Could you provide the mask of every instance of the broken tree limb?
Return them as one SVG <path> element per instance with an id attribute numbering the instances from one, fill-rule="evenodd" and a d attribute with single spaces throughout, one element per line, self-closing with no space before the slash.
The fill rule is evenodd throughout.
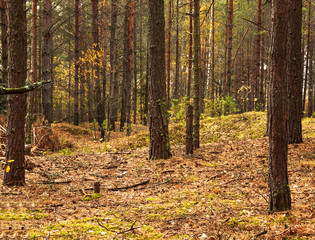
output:
<path id="1" fill-rule="evenodd" d="M 143 185 L 147 184 L 151 181 L 150 180 L 146 180 L 146 181 L 136 184 L 128 186 L 123 187 L 111 188 L 107 189 L 110 191 L 117 191 L 124 190 L 137 187 Z"/>
<path id="2" fill-rule="evenodd" d="M 50 81 L 47 81 L 43 82 L 38 82 L 31 84 L 29 84 L 25 86 L 17 88 L 7 88 L 0 86 L 0 95 L 17 94 L 23 94 L 31 91 L 42 86 L 44 84 L 52 82 Z"/>

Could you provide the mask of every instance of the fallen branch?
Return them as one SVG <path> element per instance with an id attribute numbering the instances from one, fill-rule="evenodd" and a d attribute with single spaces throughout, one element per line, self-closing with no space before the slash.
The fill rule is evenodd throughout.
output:
<path id="1" fill-rule="evenodd" d="M 42 184 L 67 184 L 73 182 L 70 180 L 67 180 L 63 181 L 43 181 Z"/>
<path id="2" fill-rule="evenodd" d="M 151 180 L 146 180 L 146 181 L 136 184 L 128 186 L 123 187 L 111 188 L 110 188 L 106 190 L 113 191 L 117 191 L 124 190 L 137 187 L 139 186 L 148 184 L 150 181 Z"/>
<path id="3" fill-rule="evenodd" d="M 262 232 L 255 235 L 255 237 L 257 237 L 261 236 L 265 234 L 267 234 L 267 232 L 269 231 L 266 230 L 262 231 Z"/>
<path id="4" fill-rule="evenodd" d="M 134 228 L 134 226 L 137 221 L 138 220 L 134 221 L 130 228 L 130 229 L 125 230 L 117 233 L 118 234 L 123 234 L 130 231 L 134 231 L 136 229 L 141 228 L 141 226 L 139 227 Z"/>

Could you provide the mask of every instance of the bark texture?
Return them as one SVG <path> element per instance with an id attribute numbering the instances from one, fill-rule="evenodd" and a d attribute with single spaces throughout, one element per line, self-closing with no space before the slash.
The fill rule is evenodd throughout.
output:
<path id="1" fill-rule="evenodd" d="M 287 106 L 287 68 L 287 33 L 288 29 L 287 25 L 288 19 L 288 10 L 289 0 L 274 0 L 272 3 L 272 8 L 271 15 L 272 19 L 271 40 L 271 58 L 270 107 L 270 114 L 269 157 L 269 207 L 271 211 L 284 211 L 291 208 L 291 200 L 287 169 L 288 149 L 287 122 L 288 115 Z"/>
<path id="2" fill-rule="evenodd" d="M 20 186 L 25 184 L 25 169 L 24 164 L 25 160 L 24 151 L 25 129 L 26 99 L 26 94 L 21 94 L 19 95 L 10 95 L 8 98 L 8 115 L 7 138 L 7 147 L 5 169 L 3 185 Z M 26 45 L 27 47 L 26 24 L 25 1 L 15 0 L 7 0 L 8 14 L 8 41 L 9 45 L 8 60 L 9 64 L 8 75 L 8 84 L 10 88 L 18 88 L 25 85 L 26 77 L 27 53 Z"/>
<path id="3" fill-rule="evenodd" d="M 170 149 L 170 145 L 168 129 L 168 120 L 166 88 L 165 56 L 165 33 L 164 4 L 164 0 L 148 0 L 149 12 L 149 16 L 148 20 L 149 32 L 148 40 L 149 46 L 149 96 L 150 102 L 149 106 L 150 118 L 150 148 L 149 159 L 165 159 L 171 157 Z"/>

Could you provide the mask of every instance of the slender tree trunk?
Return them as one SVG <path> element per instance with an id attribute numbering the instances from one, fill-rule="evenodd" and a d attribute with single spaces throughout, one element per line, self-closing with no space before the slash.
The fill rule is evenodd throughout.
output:
<path id="1" fill-rule="evenodd" d="M 136 32 L 137 26 L 137 17 L 134 13 L 135 16 L 133 18 L 133 71 L 134 75 L 133 77 L 134 81 L 133 94 L 133 123 L 136 124 L 137 122 L 137 92 L 138 94 L 137 73 L 138 69 L 137 68 L 137 30 Z M 134 12 L 136 12 L 136 6 L 137 2 L 134 2 L 135 6 L 134 7 Z"/>
<path id="2" fill-rule="evenodd" d="M 80 14 L 81 18 L 80 33 L 80 46 L 82 53 L 83 60 L 80 62 L 80 118 L 82 122 L 86 121 L 86 106 L 87 102 L 86 95 L 86 87 L 87 83 L 86 82 L 88 69 L 87 68 L 87 64 L 85 60 L 84 59 L 87 57 L 83 55 L 86 54 L 87 48 L 86 37 L 85 16 L 85 11 L 83 7 Z"/>
<path id="3" fill-rule="evenodd" d="M 105 137 L 104 126 L 103 128 L 103 123 L 105 119 L 105 107 L 102 100 L 101 91 L 100 76 L 99 59 L 97 58 L 96 57 L 93 68 L 95 72 L 95 77 L 94 75 L 96 82 L 95 86 L 96 88 L 96 94 L 95 98 L 96 102 L 95 103 L 96 105 L 97 119 L 100 131 L 101 131 L 100 141 L 103 142 Z M 98 6 L 98 0 L 92 0 L 92 24 L 93 40 L 95 53 L 100 51 L 99 42 L 99 38 L 98 19 L 98 15 L 99 11 Z"/>
<path id="4" fill-rule="evenodd" d="M 171 105 L 170 98 L 170 93 L 171 71 L 171 40 L 172 22 L 172 10 L 173 0 L 169 0 L 168 13 L 168 24 L 167 31 L 168 29 L 167 36 L 167 93 L 168 105 L 168 109 Z"/>
<path id="5" fill-rule="evenodd" d="M 306 92 L 307 91 L 308 73 L 309 62 L 310 46 L 311 28 L 311 12 L 312 0 L 309 0 L 308 18 L 308 22 L 307 39 L 307 47 L 306 45 L 307 50 L 306 57 L 305 74 L 304 91 L 303 96 L 302 109 L 304 112 L 305 108 Z"/>
<path id="6" fill-rule="evenodd" d="M 224 89 L 224 97 L 228 96 L 226 95 L 231 95 L 231 87 L 232 69 L 232 41 L 233 37 L 232 33 L 233 27 L 233 0 L 229 0 L 228 21 L 228 42 L 227 61 L 227 77 L 225 85 L 223 89 Z"/>
<path id="7" fill-rule="evenodd" d="M 261 49 L 261 56 L 260 73 L 260 79 L 259 96 L 261 106 L 260 110 L 263 111 L 265 110 L 265 104 L 266 106 L 265 99 L 265 92 L 264 85 L 265 87 L 264 70 L 265 72 L 264 65 L 265 49 L 264 47 L 265 39 L 262 35 L 261 42 L 262 40 Z"/>
<path id="8" fill-rule="evenodd" d="M 180 66 L 179 65 L 180 61 L 179 44 L 179 0 L 176 0 L 176 55 L 176 62 L 175 73 L 174 90 L 173 100 L 179 100 L 179 70 Z"/>
<path id="9" fill-rule="evenodd" d="M 132 73 L 132 69 L 133 65 L 132 62 L 133 40 L 133 18 L 134 0 L 127 0 L 125 7 L 125 13 L 124 36 L 124 54 L 123 67 L 124 71 L 122 87 L 122 99 L 121 116 L 120 131 L 123 131 L 125 123 L 127 122 L 127 135 L 129 136 L 131 132 L 131 91 Z"/>
<path id="10" fill-rule="evenodd" d="M 75 0 L 75 60 L 74 58 L 75 64 L 75 70 L 74 81 L 75 79 L 74 88 L 74 125 L 79 125 L 79 59 L 80 55 L 79 48 L 79 41 L 80 43 L 79 34 L 80 31 L 79 26 L 80 25 L 79 14 L 80 14 L 79 9 L 80 0 Z"/>
<path id="11" fill-rule="evenodd" d="M 43 81 L 52 81 L 51 63 L 52 47 L 52 37 L 51 33 L 52 21 L 52 13 L 51 0 L 44 0 L 43 17 L 43 48 L 42 59 L 43 67 L 42 65 L 43 77 Z M 42 93 L 43 111 L 45 124 L 49 124 L 50 125 L 53 121 L 53 99 L 52 92 L 53 82 L 44 85 L 42 89 Z"/>
<path id="12" fill-rule="evenodd" d="M 106 107 L 107 91 L 107 54 L 108 36 L 108 0 L 105 0 L 104 5 L 104 47 L 104 52 L 102 66 L 102 86 L 103 84 L 102 93 L 102 102 L 104 114 L 104 121 L 106 116 L 105 111 Z"/>
<path id="13" fill-rule="evenodd" d="M 273 20 L 271 32 L 271 98 L 270 112 L 269 159 L 269 207 L 272 212 L 289 210 L 291 207 L 291 199 L 288 178 L 287 165 L 288 151 L 287 120 L 287 82 L 287 45 L 287 33 L 288 29 L 287 25 L 288 19 L 288 10 L 289 0 L 272 1 L 272 15 L 271 17 Z"/>
<path id="14" fill-rule="evenodd" d="M 8 83 L 8 46 L 7 37 L 8 39 L 7 32 L 8 24 L 6 8 L 6 2 L 5 0 L 1 0 L 0 3 L 1 4 L 0 8 L 1 28 L 1 43 L 2 51 L 1 60 L 2 68 L 1 75 L 0 84 L 6 86 Z M 0 113 L 2 112 L 1 111 L 6 109 L 6 97 L 4 96 L 0 96 Z"/>
<path id="15" fill-rule="evenodd" d="M 21 94 L 17 95 L 9 95 L 8 100 L 8 114 L 7 137 L 7 147 L 4 177 L 3 185 L 11 186 L 20 186 L 25 184 L 25 170 L 24 163 L 25 159 L 24 152 L 25 130 L 26 98 L 26 94 Z M 8 87 L 13 88 L 24 87 L 26 80 L 27 52 L 26 18 L 26 13 L 24 8 L 25 4 L 25 1 L 15 0 L 7 0 L 8 20 L 8 28 L 9 32 L 8 39 L 8 60 L 9 64 L 8 75 Z"/>
<path id="16" fill-rule="evenodd" d="M 166 92 L 166 86 L 165 79 L 166 81 L 165 62 L 165 33 L 164 26 L 165 28 L 164 11 L 164 0 L 148 0 L 149 12 L 148 22 L 149 30 L 149 69 L 149 73 L 150 79 L 149 84 L 150 102 L 149 106 L 150 112 L 150 148 L 149 159 L 165 159 L 171 157 L 168 127 L 168 119 L 167 104 L 168 104 Z"/>
<path id="17" fill-rule="evenodd" d="M 302 45 L 301 41 L 302 37 L 302 0 L 289 0 L 289 16 L 288 29 L 289 33 L 288 42 L 288 52 L 287 56 L 288 68 L 287 67 L 288 73 L 287 72 L 288 80 L 288 96 L 289 100 L 288 104 L 288 143 L 299 143 L 303 142 L 302 135 L 302 113 L 303 111 L 302 106 L 303 72 L 303 66 Z"/>
<path id="18" fill-rule="evenodd" d="M 194 56 L 193 60 L 194 66 L 194 86 L 193 84 L 194 92 L 194 127 L 193 125 L 194 131 L 193 135 L 194 143 L 194 149 L 196 149 L 200 148 L 200 64 L 199 66 L 200 60 L 200 32 L 199 28 L 200 24 L 200 0 L 194 0 L 194 34 L 193 32 L 194 40 Z"/>
<path id="19" fill-rule="evenodd" d="M 212 80 L 211 83 L 212 83 L 211 90 L 211 100 L 214 101 L 214 97 L 215 79 L 215 3 L 214 1 L 212 8 L 212 18 L 211 35 L 211 41 L 212 45 L 210 46 L 212 47 L 211 54 L 211 64 L 212 68 L 211 75 Z"/>
<path id="20" fill-rule="evenodd" d="M 140 34 L 139 45 L 139 68 L 140 86 L 140 117 L 142 125 L 144 122 L 144 98 L 145 94 L 144 92 L 145 86 L 143 76 L 143 65 L 144 61 L 143 56 L 143 21 L 142 14 L 143 13 L 139 12 L 139 30 Z M 139 3 L 139 9 L 143 9 L 143 5 L 142 0 L 140 0 Z"/>
<path id="21" fill-rule="evenodd" d="M 144 106 L 144 125 L 145 127 L 148 123 L 149 113 L 149 43 L 147 46 L 147 59 L 146 70 L 147 74 L 146 75 L 145 89 Z"/>
<path id="22" fill-rule="evenodd" d="M 260 70 L 261 50 L 261 33 L 260 35 L 261 29 L 261 14 L 262 10 L 261 8 L 262 0 L 258 0 L 258 4 L 257 25 L 257 31 L 256 50 L 256 55 L 255 82 L 254 96 L 257 101 L 255 101 L 255 108 L 258 110 L 262 110 L 262 105 L 261 107 L 262 101 L 259 96 L 261 96 L 259 94 L 260 88 L 259 90 L 260 84 Z"/>
<path id="23" fill-rule="evenodd" d="M 32 0 L 32 5 L 31 26 L 31 54 L 30 73 L 31 83 L 33 83 L 37 82 L 37 5 L 38 1 L 36 0 Z M 28 111 L 27 122 L 27 130 L 26 128 L 27 134 L 26 138 L 29 143 L 30 143 L 32 125 L 35 119 L 34 118 L 34 112 L 35 96 L 36 92 L 35 91 L 31 91 L 29 95 Z"/>
<path id="24" fill-rule="evenodd" d="M 190 100 L 191 98 L 191 92 L 192 68 L 193 48 L 193 0 L 190 1 L 189 28 L 189 60 L 188 58 L 189 64 L 188 71 L 187 92 L 187 96 L 186 117 L 186 154 L 193 154 L 194 147 L 193 130 L 193 107 Z"/>
<path id="25" fill-rule="evenodd" d="M 117 27 L 118 5 L 118 1 L 112 0 L 111 5 L 112 12 L 111 13 L 111 25 L 110 29 L 111 34 L 110 41 L 110 90 L 109 107 L 108 114 L 109 112 L 108 121 L 108 129 L 111 131 L 115 131 L 115 121 L 117 117 L 117 102 L 118 102 L 116 93 L 117 91 L 117 84 L 115 76 L 116 74 L 117 69 L 116 62 L 116 33 Z"/>
<path id="26" fill-rule="evenodd" d="M 314 109 L 313 110 L 314 92 L 314 80 L 312 74 L 313 76 L 313 64 L 314 58 L 313 60 L 314 52 L 314 46 L 315 42 L 313 38 L 310 45 L 310 53 L 309 70 L 308 88 L 308 117 L 311 117 L 313 113 Z"/>

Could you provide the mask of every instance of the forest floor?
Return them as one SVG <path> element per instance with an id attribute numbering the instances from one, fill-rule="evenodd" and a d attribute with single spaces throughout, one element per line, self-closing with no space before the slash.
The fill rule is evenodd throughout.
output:
<path id="1" fill-rule="evenodd" d="M 184 138 L 184 124 L 173 124 L 170 128 L 173 158 L 165 160 L 148 160 L 148 128 L 140 126 L 133 126 L 134 135 L 128 138 L 122 133 L 112 133 L 110 142 L 100 143 L 94 139 L 93 126 L 74 127 L 68 124 L 57 124 L 52 127 L 61 142 L 67 142 L 69 146 L 56 153 L 45 152 L 42 156 L 26 156 L 36 165 L 34 169 L 26 172 L 26 187 L 10 188 L 3 186 L 0 180 L 0 239 L 199 239 L 206 240 L 249 239 L 315 239 L 315 118 L 305 119 L 303 123 L 304 133 L 304 143 L 290 145 L 288 167 L 292 201 L 292 210 L 278 213 L 269 213 L 268 208 L 268 139 L 264 136 L 265 115 L 261 113 L 250 113 L 243 115 L 239 115 L 203 120 L 201 131 L 202 146 L 191 156 L 186 156 L 183 144 Z M 100 194 L 93 193 L 94 182 L 98 182 L 102 185 Z M 0 179 L 4 178 L 1 171 Z"/>

